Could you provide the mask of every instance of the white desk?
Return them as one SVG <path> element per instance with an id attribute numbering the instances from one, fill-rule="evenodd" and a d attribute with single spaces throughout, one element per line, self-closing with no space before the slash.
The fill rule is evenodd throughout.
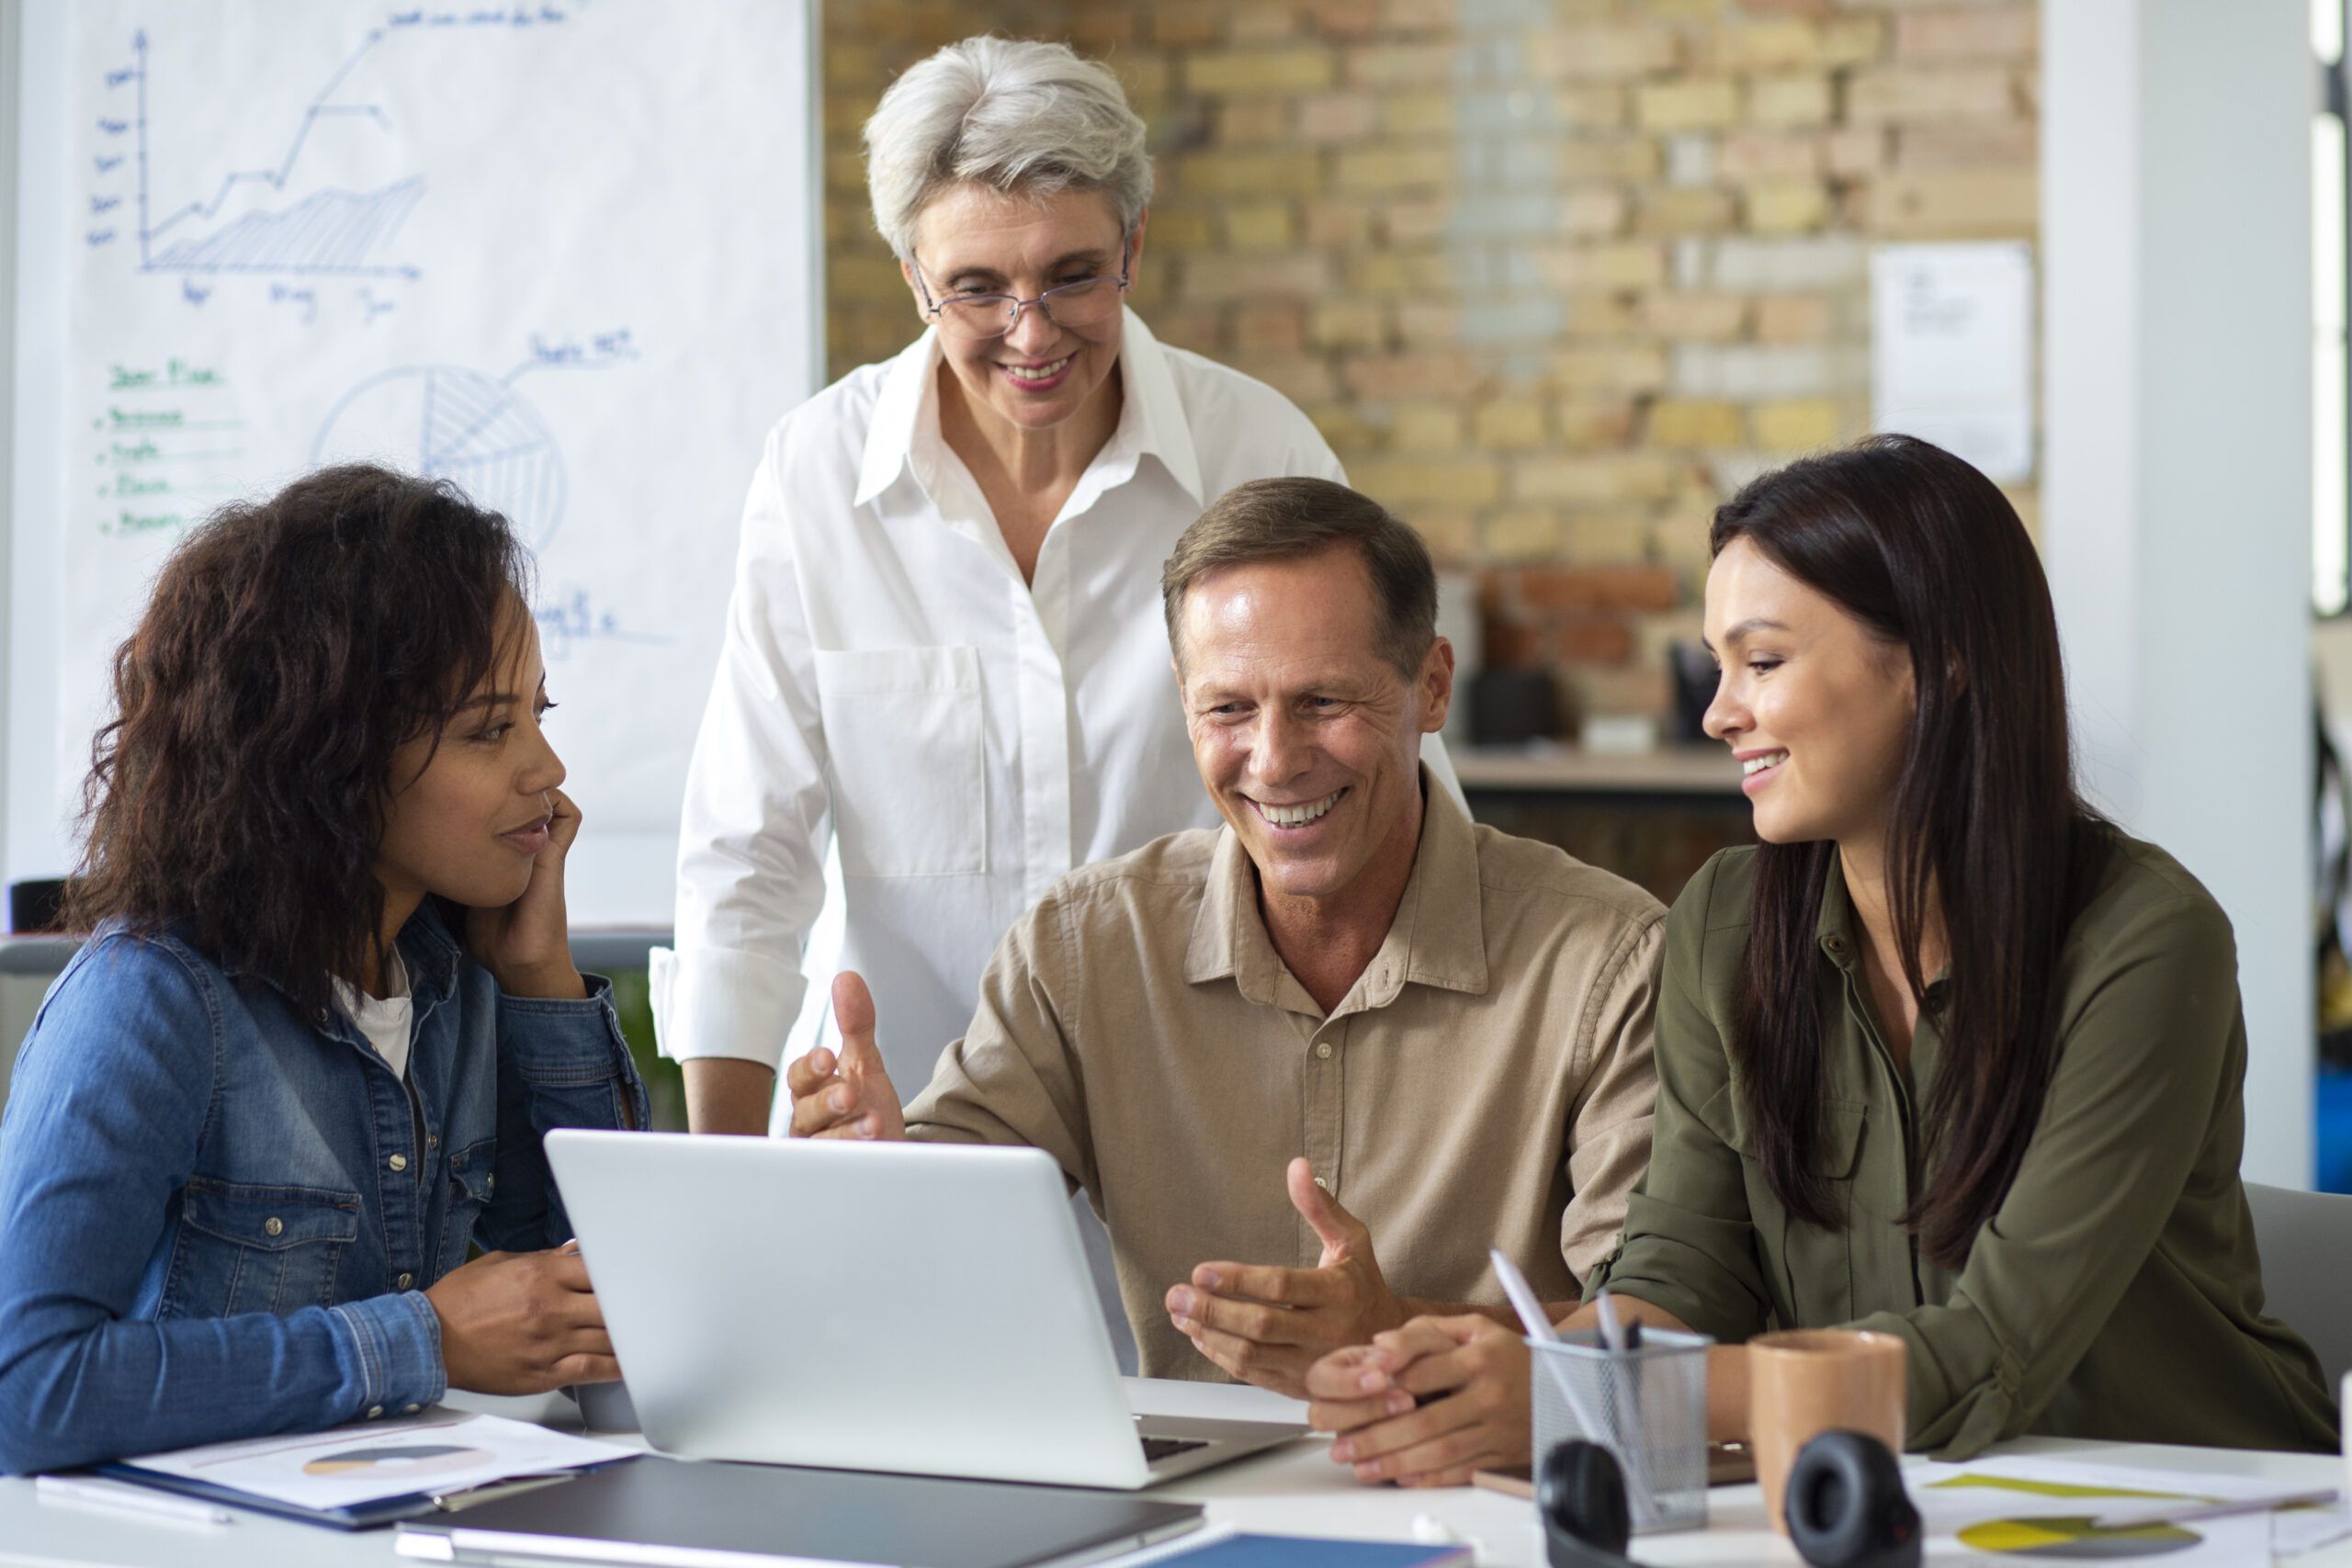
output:
<path id="1" fill-rule="evenodd" d="M 1416 1515 L 1430 1513 L 1485 1546 L 1481 1562 L 1496 1568 L 1543 1568 L 1545 1559 L 1530 1505 L 1471 1487 L 1421 1493 L 1361 1486 L 1327 1457 L 1321 1439 L 1309 1439 L 1167 1485 L 1157 1495 L 1205 1504 L 1210 1520 L 1268 1532 L 1408 1540 Z M 0 1478 L 0 1563 L 53 1568 L 271 1568 L 280 1564 L 311 1568 L 386 1567 L 408 1562 L 393 1554 L 390 1529 L 347 1534 L 247 1513 L 227 1527 L 188 1525 L 36 1500 L 30 1481 Z M 1640 1561 L 1668 1565 L 1797 1564 L 1802 1561 L 1789 1545 L 1769 1533 L 1758 1488 L 1748 1485 L 1712 1491 L 1708 1529 L 1638 1539 L 1634 1550 Z M 2089 1461 L 2275 1477 L 2283 1485 L 2316 1487 L 2342 1484 L 2343 1462 L 2330 1457 L 2030 1439 L 2003 1451 L 2062 1454 Z M 1189 1385 L 1141 1385 L 1136 1406 L 1170 1414 L 1202 1412 L 1202 1392 Z M 503 1401 L 462 1397 L 456 1404 L 564 1426 L 562 1400 Z M 2352 1568 L 2352 1541 L 2285 1561 L 2295 1568 Z"/>

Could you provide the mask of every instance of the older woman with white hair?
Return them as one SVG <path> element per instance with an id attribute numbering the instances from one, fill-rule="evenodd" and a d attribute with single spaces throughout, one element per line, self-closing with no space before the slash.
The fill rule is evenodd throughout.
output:
<path id="1" fill-rule="evenodd" d="M 1343 476 L 1311 422 L 1270 387 L 1156 339 L 1124 302 L 1143 259 L 1152 178 L 1144 130 L 1109 70 L 1058 45 L 979 37 L 944 48 L 898 78 L 865 130 L 873 210 L 925 330 L 896 358 L 857 369 L 786 416 L 769 435 L 747 502 L 724 651 L 693 759 L 684 807 L 674 953 L 656 957 L 656 1009 L 664 1052 L 684 1061 L 690 1124 L 699 1131 L 764 1132 L 787 1033 L 804 1001 L 803 948 L 822 905 L 827 834 L 837 852 L 847 912 L 841 960 L 886 995 L 880 1051 L 897 1081 L 920 1083 L 972 1018 L 979 973 L 1001 935 L 1056 878 L 1078 865 L 1216 818 L 1194 773 L 1159 604 L 1158 570 L 1184 525 L 1232 484 L 1270 475 Z"/>

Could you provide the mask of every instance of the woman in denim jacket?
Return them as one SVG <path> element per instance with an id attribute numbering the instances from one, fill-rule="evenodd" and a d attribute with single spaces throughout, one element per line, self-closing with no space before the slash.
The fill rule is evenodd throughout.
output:
<path id="1" fill-rule="evenodd" d="M 312 474 L 265 503 L 229 508 L 192 533 L 165 566 L 142 621 L 114 660 L 115 716 L 95 743 L 74 911 L 94 933 L 53 986 L 22 1049 L 0 1134 L 0 1470 L 17 1472 L 419 1411 L 452 1387 L 521 1393 L 618 1374 L 540 1147 L 547 1128 L 642 1126 L 647 1108 L 603 979 L 582 979 L 568 952 L 562 864 L 580 823 L 540 724 L 548 703 L 523 552 L 504 524 L 450 488 L 356 466 Z"/>

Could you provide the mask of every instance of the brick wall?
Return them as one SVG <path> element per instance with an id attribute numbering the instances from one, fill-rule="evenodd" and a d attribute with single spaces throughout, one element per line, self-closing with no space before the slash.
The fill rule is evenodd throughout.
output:
<path id="1" fill-rule="evenodd" d="M 865 209 L 856 131 L 895 70 L 970 30 L 1061 38 L 1114 63 L 1150 126 L 1159 188 L 1134 303 L 1164 339 L 1220 358 L 1281 388 L 1315 417 L 1359 486 L 1412 518 L 1443 565 L 1478 572 L 1490 664 L 1547 663 L 1559 673 L 1569 714 L 1659 713 L 1666 704 L 1665 643 L 1693 633 L 1709 512 L 1744 479 L 1778 460 L 1862 434 L 1869 424 L 1867 254 L 1876 240 L 2023 237 L 2036 233 L 2036 5 L 2017 0 L 1161 0 L 1150 5 L 827 0 L 825 46 L 830 344 L 835 373 L 902 347 L 918 323 Z M 2030 524 L 2035 497 L 2013 492 Z"/>

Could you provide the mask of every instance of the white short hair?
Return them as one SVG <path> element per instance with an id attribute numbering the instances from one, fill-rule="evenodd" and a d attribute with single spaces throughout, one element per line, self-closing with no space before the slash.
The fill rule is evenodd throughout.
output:
<path id="1" fill-rule="evenodd" d="M 1049 196 L 1065 189 L 1100 189 L 1111 199 L 1124 232 L 1131 230 L 1151 198 L 1153 181 L 1144 123 L 1129 107 L 1114 73 L 1062 44 L 979 36 L 949 45 L 907 70 L 887 90 L 865 129 L 870 197 L 876 227 L 899 259 L 911 258 L 914 225 L 924 207 L 944 186 L 976 182 L 1007 193 Z"/>

